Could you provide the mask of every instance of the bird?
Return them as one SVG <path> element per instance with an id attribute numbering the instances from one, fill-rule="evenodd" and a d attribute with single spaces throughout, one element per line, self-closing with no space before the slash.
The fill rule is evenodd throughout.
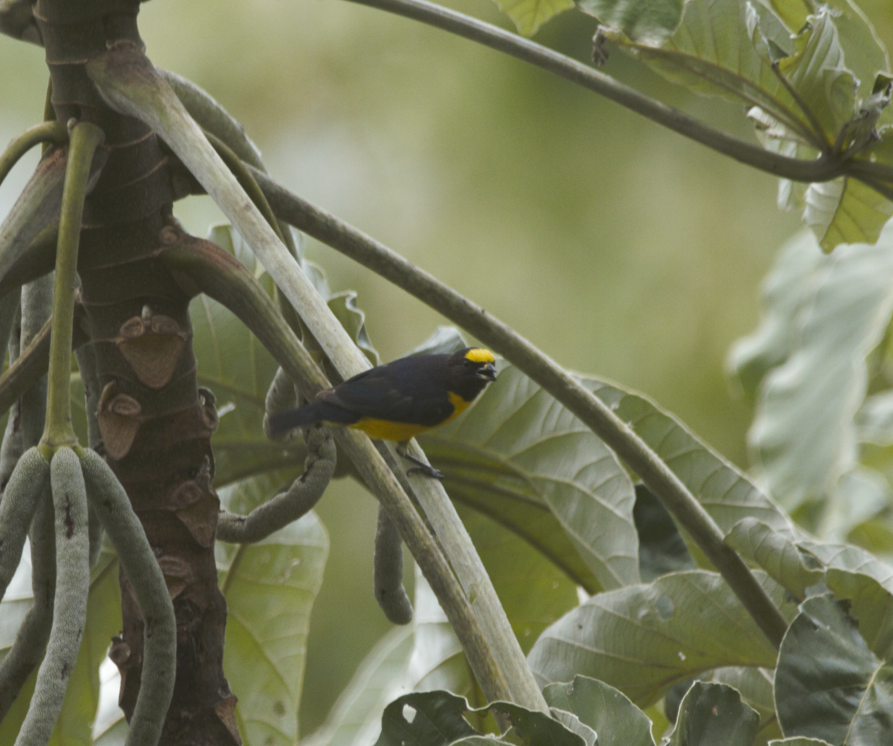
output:
<path id="1" fill-rule="evenodd" d="M 450 354 L 421 354 L 401 358 L 363 372 L 330 389 L 319 392 L 315 400 L 300 407 L 271 414 L 268 421 L 270 432 L 274 434 L 319 423 L 361 430 L 374 439 L 397 441 L 397 454 L 416 465 L 406 473 L 419 472 L 434 479 L 444 479 L 444 474 L 405 452 L 409 440 L 421 433 L 445 424 L 461 414 L 496 377 L 495 358 L 491 351 L 477 347 L 467 347 Z"/>

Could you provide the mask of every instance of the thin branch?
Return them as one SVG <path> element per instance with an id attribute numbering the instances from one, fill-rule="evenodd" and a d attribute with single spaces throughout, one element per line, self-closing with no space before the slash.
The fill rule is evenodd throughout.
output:
<path id="1" fill-rule="evenodd" d="M 277 215 L 301 230 L 334 248 L 397 285 L 463 328 L 502 355 L 545 389 L 579 418 L 630 466 L 661 500 L 719 571 L 772 644 L 778 648 L 787 627 L 785 620 L 739 555 L 725 544 L 721 530 L 683 483 L 647 445 L 599 399 L 550 358 L 504 323 L 394 252 L 341 220 L 289 192 L 256 170 L 255 175 Z"/>
<path id="2" fill-rule="evenodd" d="M 663 126 L 740 162 L 776 176 L 802 182 L 818 182 L 831 180 L 842 174 L 842 166 L 827 155 L 808 161 L 782 156 L 725 133 L 664 104 L 654 100 L 579 62 L 517 35 L 449 9 L 421 0 L 349 0 L 355 3 L 377 8 L 425 23 L 492 48 L 544 69 L 603 96 Z"/>

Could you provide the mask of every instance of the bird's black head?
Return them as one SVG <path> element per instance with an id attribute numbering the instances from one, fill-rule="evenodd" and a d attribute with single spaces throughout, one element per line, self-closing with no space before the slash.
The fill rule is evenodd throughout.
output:
<path id="1" fill-rule="evenodd" d="M 460 350 L 452 354 L 448 360 L 449 376 L 449 389 L 460 396 L 466 401 L 471 401 L 481 393 L 488 383 L 495 381 L 496 377 L 495 360 L 494 356 L 490 351 L 481 348 L 469 347 Z"/>

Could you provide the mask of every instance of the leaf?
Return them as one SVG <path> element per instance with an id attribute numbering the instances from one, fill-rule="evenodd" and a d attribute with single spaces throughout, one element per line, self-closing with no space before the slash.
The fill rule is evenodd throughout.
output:
<path id="1" fill-rule="evenodd" d="M 190 303 L 190 314 L 194 331 L 193 342 L 198 365 L 198 384 L 212 391 L 216 397 L 219 426 L 212 439 L 215 458 L 215 486 L 219 488 L 252 476 L 275 470 L 300 468 L 306 452 L 301 438 L 277 444 L 266 439 L 263 432 L 263 420 L 266 390 L 277 369 L 276 363 L 253 334 L 224 307 L 202 294 Z"/>
<path id="2" fill-rule="evenodd" d="M 527 661 L 539 682 L 565 681 L 579 674 L 600 680 L 620 690 L 639 706 L 646 706 L 656 701 L 675 683 L 702 672 L 725 666 L 774 667 L 776 653 L 734 595 L 717 574 L 699 570 L 667 575 L 647 585 L 633 586 L 594 596 L 547 629 L 534 646 Z M 778 607 L 790 612 L 790 604 L 785 602 L 783 589 L 761 573 L 757 576 Z"/>
<path id="3" fill-rule="evenodd" d="M 684 5 L 681 23 L 671 36 L 658 45 L 632 40 L 621 33 L 607 31 L 606 36 L 669 80 L 702 94 L 716 95 L 749 107 L 758 107 L 792 134 L 814 146 L 830 145 L 841 127 L 854 116 L 853 75 L 845 69 L 836 30 L 827 12 L 818 12 L 810 26 L 796 37 L 793 55 L 775 48 L 788 43 L 780 32 L 784 28 L 769 9 L 740 0 L 691 0 Z M 772 68 L 777 60 L 781 74 L 796 93 L 797 99 Z"/>
<path id="4" fill-rule="evenodd" d="M 861 244 L 843 246 L 819 264 L 812 277 L 807 278 L 802 309 L 798 314 L 783 313 L 782 319 L 792 326 L 789 351 L 783 363 L 771 370 L 764 378 L 749 438 L 771 494 L 792 510 L 808 500 L 823 497 L 843 474 L 856 464 L 854 417 L 865 396 L 867 385 L 866 355 L 880 342 L 893 310 L 893 225 L 885 230 L 876 246 Z"/>
<path id="5" fill-rule="evenodd" d="M 460 743 L 473 744 L 482 736 L 474 730 L 463 716 L 465 712 L 480 713 L 488 711 L 500 713 L 512 723 L 513 742 L 518 742 L 524 746 L 586 746 L 583 738 L 567 729 L 562 723 L 541 712 L 532 711 L 511 703 L 496 702 L 474 711 L 470 708 L 465 699 L 445 691 L 407 694 L 387 706 L 382 718 L 382 734 L 376 746 L 437 746 Z M 481 742 L 487 743 L 493 740 L 484 738 Z"/>
<path id="6" fill-rule="evenodd" d="M 823 569 L 813 555 L 801 551 L 791 539 L 773 530 L 764 524 L 749 518 L 738 523 L 726 537 L 726 542 L 744 556 L 753 560 L 775 580 L 798 599 L 806 598 L 806 589 L 821 581 L 824 575 Z"/>
<path id="7" fill-rule="evenodd" d="M 773 737 L 782 735 L 776 717 L 773 686 L 774 670 L 754 667 L 725 667 L 713 671 L 709 676 L 702 679 L 713 683 L 720 683 L 734 688 L 741 696 L 742 701 L 755 710 L 759 714 L 758 743 L 763 743 Z"/>
<path id="8" fill-rule="evenodd" d="M 862 242 L 872 244 L 876 242 L 883 227 L 893 213 L 893 203 L 870 187 L 855 179 L 845 177 L 828 182 L 810 184 L 805 193 L 806 208 L 804 214 L 804 221 L 815 233 L 823 250 L 829 252 L 841 244 Z"/>
<path id="9" fill-rule="evenodd" d="M 874 578 L 858 573 L 836 569 L 830 569 L 826 576 L 827 585 L 837 599 L 848 599 L 851 603 L 847 611 L 858 623 L 859 634 L 872 652 L 889 662 L 893 654 L 893 595 Z"/>
<path id="10" fill-rule="evenodd" d="M 375 746 L 445 746 L 464 737 L 477 735 L 475 731 L 463 717 L 463 713 L 469 708 L 464 698 L 444 691 L 410 694 L 399 698 L 387 706 L 382 717 L 382 733 Z"/>
<path id="11" fill-rule="evenodd" d="M 804 737 L 796 737 L 770 741 L 768 746 L 833 746 L 824 740 Z"/>
<path id="12" fill-rule="evenodd" d="M 457 420 L 419 439 L 434 464 L 446 474 L 450 497 L 483 513 L 525 538 L 556 563 L 575 582 L 592 591 L 638 582 L 637 536 L 632 517 L 634 498 L 632 483 L 612 452 L 582 423 L 552 397 L 514 367 L 508 365 L 500 370 L 497 381 Z"/>
<path id="13" fill-rule="evenodd" d="M 316 515 L 312 512 L 258 543 L 220 549 L 221 585 L 228 609 L 224 655 L 227 676 L 238 701 L 235 718 L 246 743 L 289 746 L 298 739 L 298 709 L 303 678 L 310 612 L 321 583 L 328 550 L 328 538 Z M 270 495 L 275 483 L 271 477 L 258 477 L 220 491 L 221 503 L 228 509 L 237 509 Z"/>
<path id="14" fill-rule="evenodd" d="M 639 557 L 640 571 L 643 581 L 648 582 L 674 571 L 695 569 L 696 565 L 687 548 L 684 540 L 670 514 L 664 506 L 643 483 L 635 486 L 636 502 L 634 509 L 634 519 L 639 538 Z"/>
<path id="15" fill-rule="evenodd" d="M 712 746 L 719 743 L 725 746 L 752 746 L 759 724 L 759 715 L 742 701 L 737 691 L 725 685 L 696 682 L 682 700 L 675 728 L 670 737 L 669 746 Z"/>
<path id="16" fill-rule="evenodd" d="M 824 739 L 830 743 L 867 744 L 889 743 L 893 738 L 893 671 L 888 661 L 880 659 L 869 649 L 856 624 L 829 594 L 808 599 L 801 606 L 801 611 L 788 630 L 780 650 L 775 683 L 777 713 L 785 734 Z"/>
<path id="17" fill-rule="evenodd" d="M 571 682 L 548 684 L 542 692 L 550 708 L 567 711 L 577 716 L 581 722 L 596 732 L 598 746 L 654 746 L 650 719 L 620 691 L 600 681 L 584 676 L 575 676 Z"/>
<path id="18" fill-rule="evenodd" d="M 356 305 L 357 294 L 353 291 L 344 291 L 333 295 L 327 300 L 327 304 L 332 312 L 373 366 L 379 365 L 380 360 L 377 352 L 372 345 L 365 324 L 365 313 Z"/>
<path id="19" fill-rule="evenodd" d="M 683 0 L 659 0 L 655 2 L 642 2 L 638 0 L 579 0 L 578 4 L 581 10 L 597 18 L 602 25 L 618 29 L 633 41 L 654 46 L 658 45 L 671 35 L 678 25 L 682 16 Z"/>
<path id="20" fill-rule="evenodd" d="M 797 345 L 799 330 L 799 321 L 813 298 L 828 261 L 819 249 L 814 236 L 809 231 L 801 231 L 782 247 L 770 271 L 764 280 L 761 295 L 762 316 L 758 329 L 735 342 L 728 356 L 727 367 L 749 397 L 755 396 L 759 385 L 768 372 L 785 362 Z"/>
<path id="21" fill-rule="evenodd" d="M 732 464 L 707 446 L 674 417 L 661 409 L 652 401 L 640 394 L 623 390 L 616 385 L 593 378 L 584 378 L 580 382 L 592 391 L 655 452 L 689 489 L 724 532 L 729 532 L 737 522 L 746 517 L 754 517 L 787 536 L 794 536 L 794 529 L 790 520 L 782 510 L 745 475 Z"/>
<path id="22" fill-rule="evenodd" d="M 495 0 L 497 6 L 500 10 L 511 18 L 520 34 L 526 37 L 532 37 L 542 25 L 555 16 L 574 7 L 574 0 Z"/>
<path id="23" fill-rule="evenodd" d="M 468 507 L 459 504 L 458 511 L 491 580 L 514 632 L 524 652 L 528 652 L 545 628 L 579 603 L 576 586 L 548 556 L 540 552 L 523 538 L 499 523 Z"/>
<path id="24" fill-rule="evenodd" d="M 362 746 L 373 744 L 381 729 L 381 719 L 385 706 L 398 696 L 414 690 L 445 689 L 460 693 L 470 691 L 469 671 L 462 649 L 437 600 L 427 583 L 416 567 L 416 578 L 413 620 L 410 625 L 396 627 L 378 642 L 359 666 L 352 679 L 333 706 L 323 726 L 301 742 L 301 746 Z"/>

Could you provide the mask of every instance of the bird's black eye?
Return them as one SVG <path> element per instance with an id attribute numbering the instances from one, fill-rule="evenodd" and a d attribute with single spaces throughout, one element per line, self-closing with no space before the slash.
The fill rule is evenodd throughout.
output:
<path id="1" fill-rule="evenodd" d="M 463 361 L 464 366 L 467 368 L 472 369 L 476 368 L 478 364 L 473 361 L 469 359 L 465 358 Z"/>

